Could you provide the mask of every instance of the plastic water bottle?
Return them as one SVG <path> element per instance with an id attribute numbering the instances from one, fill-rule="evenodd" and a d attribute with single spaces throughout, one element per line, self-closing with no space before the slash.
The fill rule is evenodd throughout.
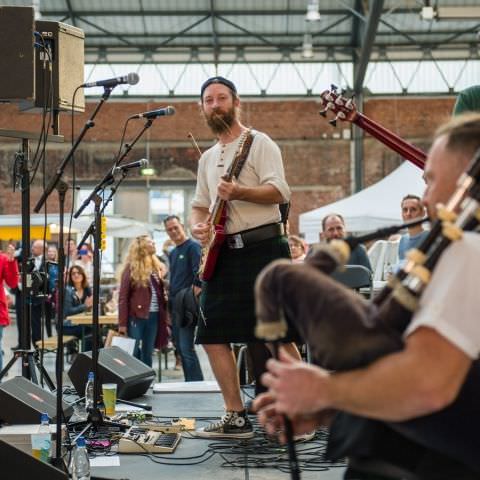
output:
<path id="1" fill-rule="evenodd" d="M 52 441 L 49 423 L 49 418 L 47 413 L 41 413 L 41 422 L 38 428 L 37 433 L 31 435 L 32 449 L 32 455 L 36 458 L 44 462 L 48 463 L 51 452 L 51 445 Z"/>
<path id="2" fill-rule="evenodd" d="M 85 389 L 85 408 L 88 413 L 94 406 L 94 372 L 89 372 L 87 381 Z"/>
<path id="3" fill-rule="evenodd" d="M 90 464 L 88 454 L 86 447 L 85 438 L 81 436 L 77 440 L 75 448 L 73 452 L 71 474 L 72 472 L 72 480 L 90 480 Z"/>

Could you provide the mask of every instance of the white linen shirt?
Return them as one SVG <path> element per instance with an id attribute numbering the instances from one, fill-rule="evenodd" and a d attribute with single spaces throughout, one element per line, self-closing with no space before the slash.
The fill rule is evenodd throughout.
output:
<path id="1" fill-rule="evenodd" d="M 290 199 L 290 190 L 286 182 L 280 149 L 265 133 L 253 131 L 254 139 L 247 159 L 236 182 L 241 186 L 254 187 L 270 184 L 274 186 L 282 196 L 285 203 Z M 223 146 L 218 142 L 212 147 L 203 153 L 199 162 L 196 191 L 191 206 L 206 208 L 211 212 L 214 206 L 217 195 L 217 187 L 221 177 L 225 174 L 235 155 L 240 141 L 240 136 L 232 142 Z M 261 204 L 238 200 L 228 201 L 228 217 L 225 228 L 226 233 L 230 234 L 268 224 L 280 222 L 280 213 L 278 204 Z M 224 153 L 222 158 L 222 148 Z"/>

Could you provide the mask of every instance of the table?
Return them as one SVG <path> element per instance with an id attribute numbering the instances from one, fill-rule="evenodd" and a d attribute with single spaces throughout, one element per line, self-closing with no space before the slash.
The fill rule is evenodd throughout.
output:
<path id="1" fill-rule="evenodd" d="M 73 315 L 66 318 L 68 320 L 74 325 L 80 325 L 82 329 L 81 342 L 81 351 L 85 351 L 85 326 L 91 326 L 93 323 L 92 313 L 86 314 L 81 314 Z M 99 325 L 109 325 L 114 326 L 118 325 L 118 317 L 115 315 L 99 315 Z"/>

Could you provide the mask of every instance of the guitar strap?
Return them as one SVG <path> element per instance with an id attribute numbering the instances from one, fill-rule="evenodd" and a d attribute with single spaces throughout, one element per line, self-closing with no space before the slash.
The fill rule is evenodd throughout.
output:
<path id="1" fill-rule="evenodd" d="M 243 145 L 241 152 L 239 153 L 238 160 L 234 169 L 232 175 L 237 180 L 247 159 L 254 137 L 254 133 L 253 135 L 252 131 L 250 127 L 247 133 L 247 136 Z"/>

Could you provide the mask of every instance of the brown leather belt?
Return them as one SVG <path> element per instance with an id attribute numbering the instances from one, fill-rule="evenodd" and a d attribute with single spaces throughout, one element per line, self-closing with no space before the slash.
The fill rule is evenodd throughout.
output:
<path id="1" fill-rule="evenodd" d="M 262 241 L 284 235 L 285 233 L 283 223 L 276 223 L 274 224 L 270 224 L 258 227 L 233 234 L 227 235 L 226 240 L 226 244 L 228 248 L 235 249 L 243 248 Z"/>

